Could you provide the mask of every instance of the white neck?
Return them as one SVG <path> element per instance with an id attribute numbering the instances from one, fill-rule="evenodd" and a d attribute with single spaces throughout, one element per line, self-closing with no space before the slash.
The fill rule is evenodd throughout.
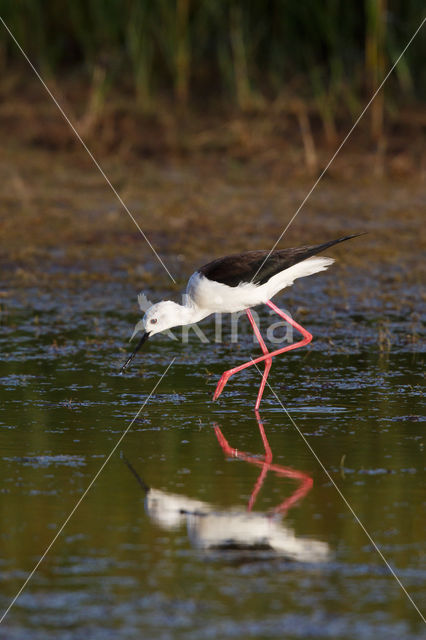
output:
<path id="1" fill-rule="evenodd" d="M 176 320 L 179 321 L 175 324 L 184 325 L 196 323 L 211 314 L 209 310 L 201 309 L 195 304 L 189 296 L 185 296 L 183 305 L 176 303 Z"/>

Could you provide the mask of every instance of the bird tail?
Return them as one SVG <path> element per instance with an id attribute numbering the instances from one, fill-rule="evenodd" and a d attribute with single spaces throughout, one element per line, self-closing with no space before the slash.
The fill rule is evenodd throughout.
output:
<path id="1" fill-rule="evenodd" d="M 323 244 L 306 247 L 306 252 L 303 256 L 303 260 L 319 253 L 337 244 L 348 240 L 357 237 L 361 236 L 366 234 L 366 232 L 361 232 L 363 233 L 354 234 L 342 237 L 335 240 L 329 241 Z"/>

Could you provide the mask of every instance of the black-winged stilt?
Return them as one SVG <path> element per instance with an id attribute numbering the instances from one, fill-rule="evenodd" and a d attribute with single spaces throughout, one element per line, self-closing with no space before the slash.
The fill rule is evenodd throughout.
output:
<path id="1" fill-rule="evenodd" d="M 228 380 L 233 374 L 258 363 L 265 362 L 265 367 L 254 410 L 259 408 L 273 357 L 308 344 L 312 339 L 312 335 L 283 311 L 271 302 L 271 298 L 285 288 L 292 285 L 297 278 L 308 276 L 327 269 L 335 260 L 327 257 L 312 257 L 336 244 L 363 234 L 355 234 L 317 245 L 277 250 L 270 253 L 266 251 L 254 251 L 222 257 L 211 262 L 198 269 L 189 279 L 183 305 L 170 301 L 163 301 L 151 306 L 136 327 L 135 332 L 143 330 L 144 332 L 136 348 L 121 368 L 122 374 L 146 340 L 153 335 L 174 327 L 195 323 L 214 313 L 231 313 L 245 310 L 264 355 L 224 372 L 217 385 L 213 400 L 219 397 Z M 267 348 L 249 308 L 265 304 L 303 335 L 302 340 L 271 352 Z"/>

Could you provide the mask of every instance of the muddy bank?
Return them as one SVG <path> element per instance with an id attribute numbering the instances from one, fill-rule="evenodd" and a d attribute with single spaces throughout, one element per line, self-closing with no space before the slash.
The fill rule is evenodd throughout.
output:
<path id="1" fill-rule="evenodd" d="M 82 149 L 67 153 L 53 152 L 20 146 L 0 150 L 0 169 L 3 188 L 0 195 L 2 280 L 4 285 L 22 284 L 25 278 L 49 285 L 58 270 L 67 271 L 71 279 L 82 270 L 91 271 L 94 278 L 109 278 L 117 267 L 128 272 L 130 278 L 151 284 L 154 276 L 162 287 L 170 280 L 135 225 Z M 183 280 L 198 263 L 224 253 L 272 246 L 300 205 L 313 183 L 313 178 L 277 175 L 253 162 L 249 164 L 237 163 L 227 156 L 220 159 L 203 158 L 139 160 L 107 156 L 101 159 L 104 169 L 143 231 L 178 280 Z M 344 178 L 331 173 L 322 180 L 294 221 L 279 246 L 313 243 L 351 232 L 367 231 L 368 235 L 334 251 L 340 263 L 369 271 L 377 265 L 384 279 L 399 272 L 411 281 L 418 280 L 422 245 L 422 215 L 426 202 L 424 182 L 418 173 L 399 180 L 369 176 Z"/>

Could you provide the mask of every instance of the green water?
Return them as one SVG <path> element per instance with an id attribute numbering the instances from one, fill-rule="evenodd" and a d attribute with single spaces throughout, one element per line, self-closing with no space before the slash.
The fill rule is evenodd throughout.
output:
<path id="1" fill-rule="evenodd" d="M 257 352 L 244 327 L 238 345 L 215 344 L 211 321 L 202 325 L 211 342 L 202 345 L 194 335 L 187 346 L 158 336 L 123 377 L 116 374 L 128 348 L 126 340 L 136 319 L 125 303 L 135 292 L 124 285 L 90 289 L 80 295 L 64 290 L 49 294 L 33 290 L 3 299 L 0 426 L 1 546 L 1 606 L 4 611 L 171 361 L 177 358 L 0 627 L 1 639 L 91 638 L 356 638 L 421 639 L 424 623 L 302 438 L 300 430 L 418 606 L 424 609 L 424 474 L 423 421 L 420 408 L 423 365 L 418 344 L 407 342 L 408 320 L 392 315 L 390 350 L 378 348 L 377 323 L 381 312 L 339 308 L 338 300 L 324 299 L 321 318 L 312 308 L 302 322 L 316 337 L 311 346 L 275 360 L 269 381 L 297 425 L 297 429 L 268 389 L 259 414 L 276 467 L 261 471 L 265 451 L 253 407 L 260 378 L 252 369 L 231 379 L 217 404 L 210 401 L 221 372 Z M 270 514 L 301 487 L 308 477 L 314 484 L 286 512 Z M 226 456 L 218 440 L 218 429 L 237 454 Z M 146 485 L 141 486 L 120 455 L 121 451 Z M 316 300 L 325 294 L 313 283 Z M 263 531 L 276 532 L 273 541 Z"/>

